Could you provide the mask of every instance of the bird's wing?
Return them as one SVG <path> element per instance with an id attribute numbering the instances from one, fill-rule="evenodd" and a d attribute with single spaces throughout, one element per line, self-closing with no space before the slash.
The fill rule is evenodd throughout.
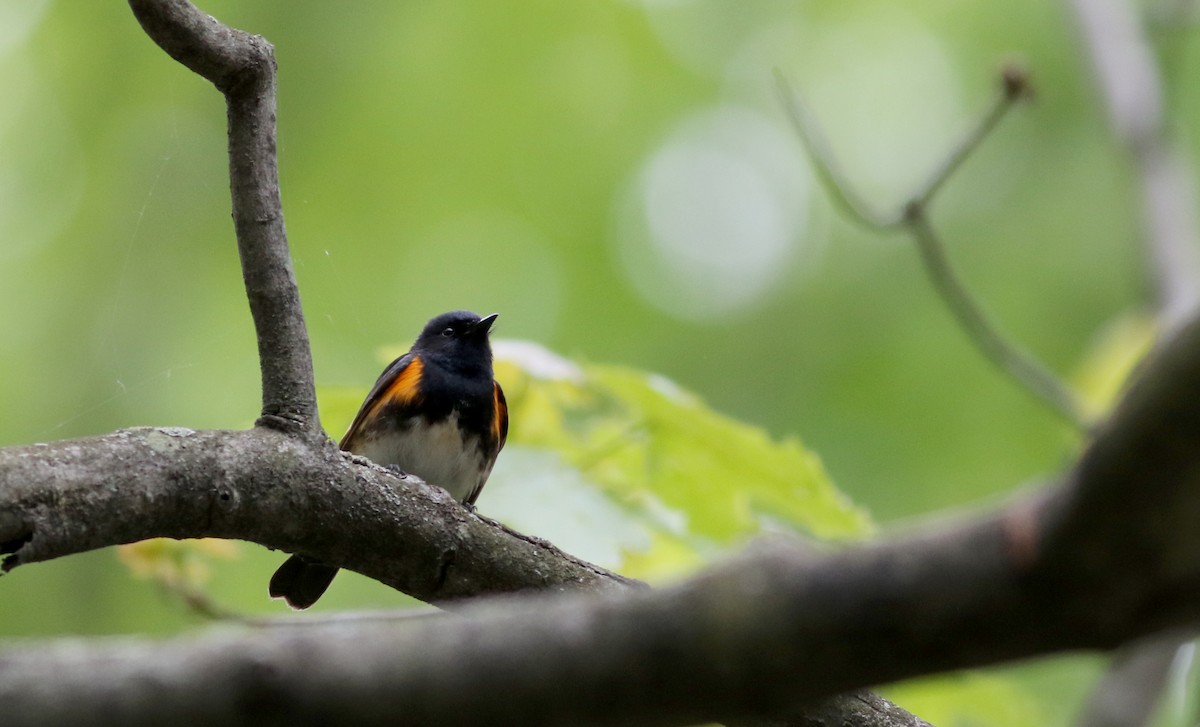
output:
<path id="1" fill-rule="evenodd" d="M 363 424 L 375 414 L 383 405 L 392 404 L 401 406 L 415 402 L 420 397 L 420 383 L 424 367 L 421 357 L 409 352 L 394 360 L 383 372 L 375 383 L 339 444 L 343 450 L 353 451 L 352 446 Z"/>

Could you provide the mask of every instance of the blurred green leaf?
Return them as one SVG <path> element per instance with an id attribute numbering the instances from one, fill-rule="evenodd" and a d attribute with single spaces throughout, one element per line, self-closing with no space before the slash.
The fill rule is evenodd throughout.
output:
<path id="1" fill-rule="evenodd" d="M 796 440 L 774 441 L 760 428 L 745 424 L 711 410 L 698 397 L 664 378 L 622 367 L 589 364 L 580 368 L 583 377 L 575 382 L 552 382 L 554 392 L 573 385 L 574 395 L 557 399 L 566 428 L 566 438 L 551 445 L 612 496 L 633 504 L 649 496 L 685 515 L 687 532 L 724 543 L 757 532 L 771 521 L 822 539 L 845 539 L 866 536 L 872 530 L 869 518 L 834 487 L 818 457 Z M 546 384 L 533 378 L 532 387 Z"/>
<path id="2" fill-rule="evenodd" d="M 1075 376 L 1076 386 L 1085 404 L 1093 415 L 1101 415 L 1112 407 L 1138 364 L 1150 350 L 1158 333 L 1158 327 L 1152 317 L 1138 313 L 1127 313 L 1110 322 L 1097 336 L 1090 349 L 1086 352 Z"/>
<path id="3" fill-rule="evenodd" d="M 190 589 L 202 589 L 211 578 L 214 559 L 228 560 L 238 557 L 238 546 L 235 542 L 213 538 L 178 540 L 163 538 L 156 538 L 119 546 L 116 550 L 119 558 L 135 577 L 152 580 L 169 589 L 185 588 Z"/>
<path id="4" fill-rule="evenodd" d="M 911 681 L 885 689 L 885 696 L 937 727 L 1025 727 L 1048 724 L 1048 720 L 1037 702 L 1015 681 L 1005 677 L 972 672 L 967 672 Z"/>

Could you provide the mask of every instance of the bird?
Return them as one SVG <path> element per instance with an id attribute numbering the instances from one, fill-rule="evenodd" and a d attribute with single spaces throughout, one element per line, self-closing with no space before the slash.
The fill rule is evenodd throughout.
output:
<path id="1" fill-rule="evenodd" d="M 508 435 L 508 411 L 504 392 L 494 376 L 489 334 L 498 314 L 481 317 L 469 311 L 457 310 L 436 316 L 427 323 L 409 351 L 390 363 L 375 382 L 339 444 L 340 448 L 400 473 L 410 473 L 442 488 L 471 511 L 487 480 Z M 282 564 L 269 581 L 269 596 L 284 599 L 293 609 L 306 609 L 317 601 L 330 584 L 339 569 L 297 553 Z"/>

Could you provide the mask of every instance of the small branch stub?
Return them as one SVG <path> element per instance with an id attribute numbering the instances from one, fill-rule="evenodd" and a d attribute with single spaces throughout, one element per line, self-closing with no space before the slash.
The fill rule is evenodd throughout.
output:
<path id="1" fill-rule="evenodd" d="M 1027 70 L 1022 66 L 1014 62 L 1010 62 L 1004 66 L 1001 72 L 1001 79 L 1003 91 L 1006 98 L 1012 101 L 1026 101 L 1034 99 L 1034 90 Z"/>

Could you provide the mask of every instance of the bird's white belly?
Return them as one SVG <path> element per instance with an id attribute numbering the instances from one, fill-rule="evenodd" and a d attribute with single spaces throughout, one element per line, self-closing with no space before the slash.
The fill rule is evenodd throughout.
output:
<path id="1" fill-rule="evenodd" d="M 427 482 L 444 488 L 457 500 L 462 501 L 476 488 L 482 473 L 482 453 L 474 436 L 464 442 L 459 433 L 457 413 L 431 426 L 426 426 L 417 418 L 410 419 L 399 431 L 394 430 L 369 438 L 354 452 L 363 455 L 379 465 L 395 465 L 405 472 L 417 475 Z"/>

